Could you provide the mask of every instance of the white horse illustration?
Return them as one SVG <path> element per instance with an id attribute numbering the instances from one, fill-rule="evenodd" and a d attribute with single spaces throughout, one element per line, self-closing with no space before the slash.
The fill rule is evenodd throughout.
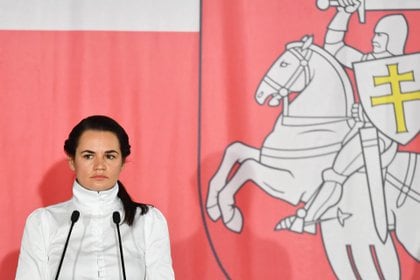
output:
<path id="1" fill-rule="evenodd" d="M 290 43 L 285 51 L 274 63 L 266 74 L 256 93 L 256 99 L 259 104 L 263 104 L 268 100 L 270 106 L 277 106 L 283 99 L 283 112 L 278 118 L 272 131 L 266 138 L 261 149 L 251 147 L 239 142 L 233 143 L 226 149 L 222 163 L 210 183 L 207 199 L 207 211 L 213 222 L 221 217 L 224 223 L 231 231 L 241 232 L 243 224 L 242 214 L 236 205 L 234 197 L 236 193 L 246 181 L 250 180 L 270 195 L 296 205 L 300 202 L 307 202 L 322 182 L 321 174 L 323 170 L 331 166 L 335 156 L 341 147 L 341 141 L 350 129 L 351 109 L 353 102 L 353 94 L 350 82 L 344 70 L 329 53 L 312 43 L 312 37 L 305 37 L 302 42 Z M 227 179 L 235 163 L 240 163 L 240 167 L 230 180 Z M 291 91 L 300 93 L 289 106 L 288 96 Z"/>
<path id="2" fill-rule="evenodd" d="M 283 112 L 278 118 L 272 131 L 266 138 L 261 148 L 254 148 L 240 142 L 234 142 L 226 148 L 221 164 L 209 184 L 206 206 L 209 217 L 214 221 L 221 218 L 225 226 L 232 231 L 241 233 L 243 225 L 243 217 L 239 208 L 235 202 L 235 195 L 245 183 L 250 180 L 271 196 L 288 202 L 293 205 L 310 201 L 322 183 L 322 172 L 332 166 L 336 155 L 354 123 L 351 114 L 353 102 L 353 94 L 350 80 L 340 64 L 328 52 L 312 43 L 312 37 L 306 37 L 301 41 L 288 44 L 286 50 L 274 63 L 264 77 L 256 92 L 256 99 L 259 104 L 279 105 L 283 100 Z M 318 221 L 312 221 L 320 224 L 324 246 L 330 264 L 339 279 L 400 279 L 399 261 L 392 237 L 383 242 L 375 231 L 365 173 L 357 172 L 347 182 L 339 202 L 328 210 Z M 420 211 L 420 154 L 398 152 L 390 159 L 386 167 L 385 188 L 389 230 L 395 230 L 397 238 L 413 258 L 420 260 L 420 236 L 415 229 L 420 229 L 420 219 L 413 220 L 413 211 Z M 298 92 L 297 97 L 289 104 L 288 96 L 290 92 Z M 239 168 L 234 172 L 235 164 L 239 164 Z"/>

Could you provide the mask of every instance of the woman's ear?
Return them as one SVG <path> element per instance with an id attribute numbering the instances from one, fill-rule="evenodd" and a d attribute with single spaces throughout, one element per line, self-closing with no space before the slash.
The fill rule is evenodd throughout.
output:
<path id="1" fill-rule="evenodd" d="M 69 166 L 72 171 L 75 171 L 75 165 L 74 158 L 73 158 L 69 156 L 67 159 L 68 161 Z"/>

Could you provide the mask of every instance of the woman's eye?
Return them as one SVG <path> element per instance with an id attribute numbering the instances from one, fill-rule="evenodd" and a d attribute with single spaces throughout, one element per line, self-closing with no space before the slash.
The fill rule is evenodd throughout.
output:
<path id="1" fill-rule="evenodd" d="M 112 160 L 113 159 L 117 158 L 113 155 L 107 155 L 107 158 Z"/>
<path id="2" fill-rule="evenodd" d="M 86 159 L 92 159 L 93 157 L 94 156 L 90 154 L 87 154 L 83 155 L 83 158 Z"/>

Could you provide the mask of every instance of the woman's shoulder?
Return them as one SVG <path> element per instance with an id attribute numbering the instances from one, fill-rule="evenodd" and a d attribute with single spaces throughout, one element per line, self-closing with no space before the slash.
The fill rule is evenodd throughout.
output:
<path id="1" fill-rule="evenodd" d="M 145 214 L 141 215 L 139 213 L 139 209 L 137 212 L 136 219 L 133 230 L 139 234 L 138 236 L 143 236 L 138 240 L 140 241 L 141 239 L 144 244 L 151 244 L 157 240 L 166 240 L 169 236 L 167 220 L 161 210 L 153 206 L 149 206 L 149 210 Z M 145 246 L 147 247 L 147 245 L 140 246 L 142 247 Z"/>
<path id="2" fill-rule="evenodd" d="M 167 222 L 165 217 L 163 213 L 157 208 L 154 206 L 148 205 L 148 209 L 147 212 L 142 214 L 142 210 L 138 207 L 137 211 L 136 212 L 136 223 L 139 223 L 147 226 L 159 224 L 162 224 L 166 226 Z"/>
<path id="3" fill-rule="evenodd" d="M 42 222 L 49 219 L 58 217 L 66 214 L 69 210 L 71 202 L 69 201 L 59 203 L 43 207 L 40 207 L 34 210 L 29 214 L 27 218 L 27 222 Z"/>
<path id="4" fill-rule="evenodd" d="M 139 206 L 136 213 L 138 216 L 143 216 L 147 219 L 164 219 L 165 221 L 165 218 L 162 212 L 156 207 L 151 205 L 147 205 L 147 211 L 143 213 Z"/>

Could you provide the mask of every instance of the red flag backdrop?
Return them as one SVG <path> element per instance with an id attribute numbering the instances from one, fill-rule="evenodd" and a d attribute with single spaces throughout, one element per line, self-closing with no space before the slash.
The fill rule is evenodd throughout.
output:
<path id="1" fill-rule="evenodd" d="M 239 232 L 231 231 L 221 219 L 213 222 L 207 209 L 210 182 L 217 172 L 230 144 L 240 142 L 259 150 L 283 109 L 283 103 L 278 107 L 260 106 L 254 97 L 257 88 L 267 71 L 289 42 L 298 41 L 305 35 L 313 35 L 315 45 L 322 46 L 328 25 L 335 14 L 337 8 L 319 9 L 314 0 L 306 2 L 265 0 L 261 1 L 203 1 L 193 0 L 175 1 L 68 1 L 45 1 L 42 5 L 33 1 L 0 1 L 0 114 L 2 159 L 0 163 L 0 209 L 2 225 L 0 236 L 0 273 L 2 279 L 14 279 L 19 249 L 25 218 L 36 208 L 66 200 L 71 196 L 72 173 L 68 168 L 62 147 L 69 130 L 82 118 L 92 114 L 106 114 L 116 119 L 127 129 L 134 149 L 123 172 L 122 180 L 136 200 L 153 204 L 163 211 L 168 221 L 176 279 L 336 279 L 338 274 L 326 251 L 325 236 L 319 229 L 315 235 L 272 230 L 279 220 L 294 213 L 304 202 L 293 205 L 286 200 L 279 199 L 257 187 L 259 179 L 245 181 L 234 197 L 243 217 L 243 226 Z M 405 53 L 419 53 L 420 18 L 418 9 L 410 7 L 404 10 L 366 10 L 366 23 L 361 23 L 355 14 L 351 19 L 346 40 L 353 46 L 365 52 L 371 51 L 371 39 L 376 22 L 388 13 L 399 13 L 405 15 L 409 28 Z M 420 266 L 414 254 L 390 231 L 398 258 L 401 279 L 415 279 L 420 277 Z M 420 154 L 419 136 L 404 146 L 399 144 L 399 150 Z M 357 88 L 352 71 L 347 70 L 357 99 Z M 226 184 L 238 169 L 237 163 L 222 185 Z M 415 224 L 409 228 L 413 233 L 420 230 Z M 418 181 L 414 180 L 414 192 L 419 189 Z M 408 240 L 419 245 L 420 241 L 412 238 Z M 326 103 L 322 98 L 314 102 Z M 417 108 L 420 102 L 414 98 Z"/>

